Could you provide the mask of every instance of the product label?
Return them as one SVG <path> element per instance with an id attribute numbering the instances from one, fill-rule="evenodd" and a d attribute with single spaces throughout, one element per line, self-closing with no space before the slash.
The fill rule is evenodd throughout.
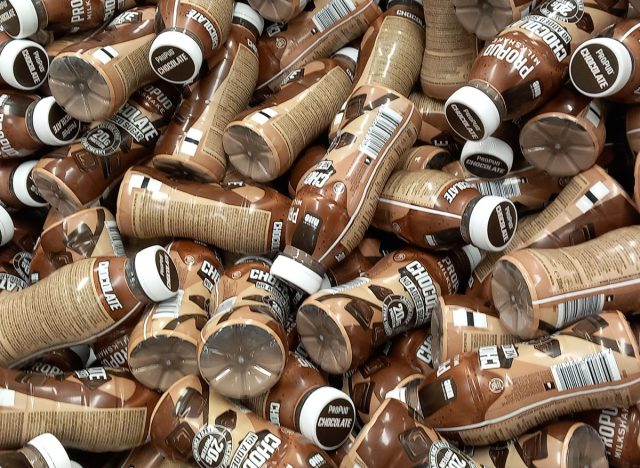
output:
<path id="1" fill-rule="evenodd" d="M 193 439 L 192 446 L 192 450 L 194 459 L 198 465 L 203 468 L 227 467 L 233 450 L 231 432 L 223 426 L 213 425 L 206 425 L 196 433 Z"/>
<path id="2" fill-rule="evenodd" d="M 584 14 L 584 4 L 583 0 L 549 0 L 539 8 L 539 11 L 547 17 L 559 21 L 570 23 L 576 23 L 580 21 Z"/>

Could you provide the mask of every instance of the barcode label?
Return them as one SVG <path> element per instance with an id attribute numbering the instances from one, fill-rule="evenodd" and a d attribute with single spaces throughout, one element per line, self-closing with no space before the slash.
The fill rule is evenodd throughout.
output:
<path id="1" fill-rule="evenodd" d="M 179 310 L 184 294 L 184 290 L 179 289 L 176 295 L 172 298 L 157 304 L 156 308 L 153 314 L 154 318 L 177 318 L 179 314 Z"/>
<path id="2" fill-rule="evenodd" d="M 603 310 L 605 301 L 605 295 L 595 295 L 561 303 L 557 305 L 558 313 L 558 319 L 556 325 L 558 329 L 583 318 L 600 312 Z"/>
<path id="3" fill-rule="evenodd" d="M 611 348 L 585 357 L 577 361 L 571 361 L 551 366 L 551 370 L 556 386 L 559 391 L 563 391 L 611 382 L 620 380 L 621 376 Z"/>
<path id="4" fill-rule="evenodd" d="M 374 161 L 382 150 L 383 147 L 400 124 L 402 120 L 402 116 L 387 105 L 382 105 L 379 110 L 374 120 L 368 130 L 360 146 L 359 150 L 367 155 Z M 369 164 L 371 161 L 367 161 Z"/>
<path id="5" fill-rule="evenodd" d="M 473 182 L 478 191 L 484 196 L 491 195 L 509 199 L 521 195 L 520 183 L 521 179 L 517 177 L 510 177 L 510 178 L 495 180 L 490 180 L 479 182 Z"/>
<path id="6" fill-rule="evenodd" d="M 595 127 L 599 126 L 601 120 L 601 116 L 602 112 L 599 105 L 597 101 L 593 100 L 590 104 L 587 111 L 586 116 L 587 120 L 589 120 Z"/>
<path id="7" fill-rule="evenodd" d="M 113 59 L 119 56 L 118 52 L 114 48 L 110 46 L 106 46 L 95 51 L 92 55 L 103 64 L 107 64 L 109 62 Z"/>
<path id="8" fill-rule="evenodd" d="M 317 29 L 322 32 L 331 27 L 342 18 L 355 10 L 356 6 L 351 0 L 333 0 L 312 17 L 312 19 Z"/>
<path id="9" fill-rule="evenodd" d="M 105 223 L 112 247 L 116 256 L 125 256 L 126 254 L 123 244 L 120 232 L 115 221 L 106 221 Z"/>

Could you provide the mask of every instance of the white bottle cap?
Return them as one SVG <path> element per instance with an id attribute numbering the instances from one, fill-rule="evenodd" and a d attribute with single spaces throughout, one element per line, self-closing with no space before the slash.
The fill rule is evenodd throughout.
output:
<path id="1" fill-rule="evenodd" d="M 462 250 L 467 257 L 469 261 L 471 271 L 473 271 L 482 260 L 483 256 L 479 248 L 470 244 L 463 247 Z"/>
<path id="2" fill-rule="evenodd" d="M 38 32 L 39 26 L 39 21 L 36 9 L 32 0 L 8 0 L 10 5 L 14 9 L 19 25 L 19 31 L 15 34 L 10 33 L 5 28 L 5 32 L 15 38 L 25 38 Z"/>
<path id="3" fill-rule="evenodd" d="M 79 463 L 72 460 L 71 461 L 71 468 L 83 468 L 83 466 Z"/>
<path id="4" fill-rule="evenodd" d="M 331 282 L 327 274 L 323 275 L 321 284 L 320 289 L 321 290 L 323 290 L 328 289 L 332 287 Z"/>
<path id="5" fill-rule="evenodd" d="M 31 440 L 27 443 L 41 454 L 45 460 L 48 468 L 71 468 L 71 462 L 67 453 L 60 441 L 53 435 L 49 433 L 44 433 Z"/>
<path id="6" fill-rule="evenodd" d="M 469 239 L 472 244 L 483 250 L 497 252 L 504 250 L 511 241 L 516 230 L 517 224 L 517 219 L 516 208 L 510 200 L 496 196 L 484 196 L 474 205 L 469 217 L 468 224 Z M 510 211 L 512 224 L 509 228 L 505 215 L 505 209 Z M 502 217 L 498 216 L 499 211 Z"/>
<path id="7" fill-rule="evenodd" d="M 270 270 L 271 274 L 300 289 L 310 295 L 320 290 L 322 283 L 322 277 L 307 267 L 284 255 L 279 255 L 275 260 Z"/>
<path id="8" fill-rule="evenodd" d="M 0 246 L 7 244 L 13 238 L 15 227 L 11 217 L 7 211 L 4 207 L 0 206 Z"/>
<path id="9" fill-rule="evenodd" d="M 37 165 L 37 160 L 32 161 L 27 161 L 19 165 L 14 171 L 11 184 L 12 184 L 11 190 L 13 191 L 17 199 L 23 204 L 30 207 L 43 207 L 49 204 L 39 199 L 34 198 L 32 193 L 29 188 L 33 182 L 30 179 L 33 169 Z"/>
<path id="10" fill-rule="evenodd" d="M 357 48 L 351 47 L 343 47 L 333 54 L 334 56 L 337 55 L 341 55 L 345 56 L 351 60 L 355 63 L 357 63 L 359 55 L 359 51 Z"/>
<path id="11" fill-rule="evenodd" d="M 393 399 L 406 403 L 406 395 L 407 391 L 406 387 L 400 387 L 402 388 L 398 388 L 388 391 L 386 394 L 384 398 L 387 399 Z"/>
<path id="12" fill-rule="evenodd" d="M 347 439 L 353 428 L 355 421 L 355 407 L 350 397 L 342 391 L 325 385 L 314 390 L 308 395 L 301 408 L 299 418 L 299 427 L 302 434 L 324 450 L 334 450 L 343 444 Z"/>
<path id="13" fill-rule="evenodd" d="M 31 40 L 17 39 L 6 43 L 0 54 L 0 75 L 5 82 L 16 89 L 29 91 L 40 87 L 44 82 L 48 73 L 49 61 L 48 55 L 43 46 Z M 27 48 L 38 48 L 41 52 L 41 56 L 46 62 L 47 73 L 43 76 L 40 82 L 29 85 L 22 80 L 22 83 L 15 74 L 15 67 L 16 61 L 23 53 Z M 32 82 L 31 73 L 27 81 Z M 34 71 L 38 76 L 40 74 Z"/>
<path id="14" fill-rule="evenodd" d="M 91 348 L 87 345 L 78 345 L 76 346 L 71 346 L 69 349 L 79 357 L 85 367 L 86 367 L 91 354 Z"/>
<path id="15" fill-rule="evenodd" d="M 236 2 L 234 6 L 233 16 L 249 22 L 258 29 L 258 38 L 261 36 L 264 28 L 264 20 L 257 11 L 256 11 L 250 6 L 244 3 Z"/>
<path id="16" fill-rule="evenodd" d="M 178 290 L 179 286 L 178 274 L 175 265 L 166 250 L 160 246 L 152 246 L 144 249 L 137 253 L 134 258 L 134 266 L 136 275 L 140 285 L 147 296 L 154 302 L 161 302 L 169 299 L 175 296 Z"/>
<path id="17" fill-rule="evenodd" d="M 497 107 L 490 97 L 478 89 L 470 86 L 463 86 L 453 93 L 445 103 L 446 118 L 450 126 L 458 135 L 466 140 L 481 140 L 489 137 L 496 131 L 502 121 Z M 477 119 L 476 124 L 481 128 L 477 128 L 469 123 L 465 126 L 462 121 L 457 118 L 452 119 L 459 114 L 464 115 L 463 109 L 466 110 Z M 456 113 L 455 105 L 459 109 Z"/>
<path id="18" fill-rule="evenodd" d="M 52 124 L 56 124 L 52 120 L 51 116 L 54 116 L 53 120 L 60 121 L 60 116 L 65 115 L 64 110 L 60 107 L 52 96 L 48 96 L 37 101 L 34 105 L 32 116 L 32 126 L 38 139 L 44 144 L 52 146 L 63 146 L 72 143 L 76 138 L 80 130 L 81 125 L 79 120 L 72 118 L 63 128 L 68 128 L 73 125 L 77 130 L 70 133 L 69 137 L 65 139 L 60 138 L 61 134 L 56 135 L 52 128 Z"/>
<path id="19" fill-rule="evenodd" d="M 572 56 L 569 67 L 569 73 L 572 83 L 579 92 L 590 97 L 607 97 L 615 94 L 628 84 L 634 68 L 633 58 L 630 52 L 623 43 L 612 38 L 595 38 L 585 42 L 578 47 Z M 607 58 L 614 71 L 613 76 L 608 76 L 595 53 L 596 49 Z M 601 70 L 599 82 L 586 62 L 583 51 L 595 61 L 595 65 Z M 600 83 L 605 83 L 609 85 L 601 89 Z"/>
<path id="20" fill-rule="evenodd" d="M 199 74 L 203 61 L 203 53 L 199 45 L 193 38 L 186 34 L 173 30 L 167 30 L 158 34 L 152 43 L 149 53 L 149 61 L 151 66 L 159 77 L 166 81 L 176 84 L 184 84 L 192 82 Z M 194 70 L 187 70 L 188 65 L 186 62 L 179 65 L 170 72 L 162 74 L 158 70 L 164 63 L 161 65 L 153 58 L 159 48 L 170 48 L 175 50 L 174 58 L 183 53 L 189 57 Z M 178 70 L 182 68 L 186 70 Z"/>
<path id="21" fill-rule="evenodd" d="M 488 137 L 487 139 L 476 141 L 467 141 L 464 145 L 461 152 L 461 162 L 466 169 L 472 174 L 482 178 L 492 179 L 504 177 L 511 169 L 514 158 L 513 150 L 509 144 L 502 140 L 494 137 Z"/>

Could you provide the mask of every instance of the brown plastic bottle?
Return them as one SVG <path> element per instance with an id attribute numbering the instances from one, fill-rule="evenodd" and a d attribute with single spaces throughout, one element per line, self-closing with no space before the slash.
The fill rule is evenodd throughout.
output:
<path id="1" fill-rule="evenodd" d="M 458 158 L 451 154 L 447 148 L 430 145 L 423 145 L 414 147 L 410 149 L 402 155 L 395 170 L 401 170 L 418 171 L 424 169 L 428 169 L 445 170 L 444 167 L 452 163 L 458 162 Z"/>
<path id="2" fill-rule="evenodd" d="M 0 436 L 0 448 L 18 448 L 32 437 L 45 431 L 54 434 L 65 447 L 100 452 L 124 450 L 143 444 L 148 436 L 152 411 L 159 397 L 156 393 L 135 381 L 126 371 L 96 367 L 50 378 L 42 374 L 0 368 L 0 393 L 2 397 L 0 419 L 6 429 Z"/>
<path id="3" fill-rule="evenodd" d="M 254 285 L 261 272 L 268 273 L 272 264 L 271 260 L 263 257 L 253 256 L 248 256 L 239 258 L 225 268 L 224 273 L 221 279 L 217 297 L 211 296 L 211 301 L 218 306 L 210 309 L 210 316 L 220 313 L 228 312 L 232 309 L 238 295 L 248 288 Z"/>
<path id="4" fill-rule="evenodd" d="M 58 349 L 50 352 L 40 357 L 35 361 L 25 366 L 22 370 L 40 373 L 51 377 L 60 376 L 66 373 L 86 369 L 90 354 L 90 349 L 88 345 L 78 345 L 73 347 Z"/>
<path id="5" fill-rule="evenodd" d="M 0 204 L 11 213 L 27 208 L 30 209 L 47 206 L 47 202 L 41 197 L 33 181 L 33 170 L 37 163 L 37 160 L 24 160 L 20 158 L 0 159 Z"/>
<path id="6" fill-rule="evenodd" d="M 426 376 L 434 372 L 432 352 L 432 340 L 430 326 L 424 326 L 408 331 L 393 339 L 388 355 L 391 359 L 402 361 L 410 365 L 424 376 Z"/>
<path id="7" fill-rule="evenodd" d="M 32 256 L 37 234 L 41 228 L 41 224 L 33 213 L 14 214 L 13 218 L 0 206 L 0 296 L 27 288 L 30 283 L 29 273 Z"/>
<path id="8" fill-rule="evenodd" d="M 444 101 L 435 99 L 428 96 L 419 91 L 414 91 L 409 95 L 409 99 L 413 102 L 421 116 L 422 120 L 422 124 L 418 136 L 418 141 L 431 145 L 447 148 L 453 154 L 459 154 L 461 150 L 464 140 L 457 136 L 451 129 L 447 121 L 445 114 Z"/>
<path id="9" fill-rule="evenodd" d="M 24 91 L 34 90 L 44 84 L 48 77 L 49 61 L 47 54 L 43 46 L 32 40 L 20 39 L 14 40 L 4 31 L 0 31 L 0 85 L 8 85 L 16 89 Z"/>
<path id="10" fill-rule="evenodd" d="M 131 333 L 137 317 L 133 317 L 132 319 L 114 329 L 113 331 L 102 336 L 92 343 L 92 347 L 96 360 L 96 365 L 113 368 L 120 368 L 130 370 L 128 359 L 128 345 Z"/>
<path id="11" fill-rule="evenodd" d="M 307 147 L 295 161 L 289 173 L 288 193 L 291 198 L 295 198 L 295 195 L 305 176 L 316 164 L 322 160 L 327 152 L 327 147 L 323 144 L 314 144 L 314 145 Z"/>
<path id="12" fill-rule="evenodd" d="M 53 434 L 45 433 L 37 436 L 27 442 L 25 446 L 15 451 L 0 451 L 0 464 L 6 468 L 71 468 L 72 466 L 68 455 L 59 440 Z"/>
<path id="13" fill-rule="evenodd" d="M 158 450 L 151 442 L 138 447 L 129 452 L 125 459 L 112 468 L 192 468 L 192 465 L 187 463 L 177 462 L 166 458 L 163 453 Z"/>
<path id="14" fill-rule="evenodd" d="M 475 35 L 479 39 L 483 41 L 491 40 L 504 29 L 513 22 L 530 13 L 534 2 L 531 0 L 453 0 L 456 16 L 466 31 Z"/>
<path id="15" fill-rule="evenodd" d="M 227 166 L 227 159 L 222 144 L 222 135 L 227 124 L 238 114 L 246 108 L 256 85 L 259 65 L 256 44 L 262 32 L 264 24 L 262 18 L 246 4 L 236 3 L 234 7 L 233 23 L 225 46 L 212 57 L 211 62 L 216 64 L 194 86 L 192 93 L 182 104 L 172 122 L 163 133 L 155 148 L 153 162 L 154 166 L 167 172 L 186 173 L 199 180 L 210 182 L 218 182 L 223 179 Z"/>

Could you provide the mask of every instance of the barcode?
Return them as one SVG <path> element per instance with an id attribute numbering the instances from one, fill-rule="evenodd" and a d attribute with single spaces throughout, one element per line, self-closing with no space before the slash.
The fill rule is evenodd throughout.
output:
<path id="1" fill-rule="evenodd" d="M 504 179 L 483 181 L 484 182 L 473 182 L 479 192 L 483 195 L 491 195 L 509 199 L 521 195 L 520 184 L 521 179 L 516 177 L 513 177 Z"/>
<path id="2" fill-rule="evenodd" d="M 159 303 L 156 305 L 156 309 L 153 313 L 154 318 L 177 318 L 184 293 L 185 290 L 179 289 L 176 295 L 172 298 Z"/>
<path id="3" fill-rule="evenodd" d="M 589 120 L 595 127 L 599 126 L 601 120 L 601 116 L 602 112 L 600 106 L 597 101 L 593 100 L 590 104 L 587 111 L 586 116 L 587 120 Z"/>
<path id="4" fill-rule="evenodd" d="M 360 146 L 359 150 L 368 155 L 371 159 L 376 159 L 385 144 L 402 121 L 402 116 L 387 105 L 382 105 L 379 110 L 374 120 L 368 130 Z"/>
<path id="5" fill-rule="evenodd" d="M 106 221 L 105 226 L 106 224 L 108 234 L 115 254 L 117 256 L 125 256 L 126 254 L 123 244 L 120 232 L 119 231 L 116 222 L 112 221 Z"/>
<path id="6" fill-rule="evenodd" d="M 585 357 L 577 361 L 571 361 L 551 366 L 552 373 L 556 386 L 559 391 L 563 391 L 616 381 L 622 379 L 611 348 Z"/>
<path id="7" fill-rule="evenodd" d="M 312 19 L 317 29 L 322 32 L 329 28 L 346 15 L 355 10 L 356 6 L 351 0 L 333 0 L 315 14 Z"/>
<path id="8" fill-rule="evenodd" d="M 556 328 L 561 328 L 580 319 L 597 313 L 603 310 L 605 299 L 605 295 L 595 295 L 581 298 L 574 300 L 561 303 L 557 305 L 558 313 L 558 319 L 556 324 Z"/>

